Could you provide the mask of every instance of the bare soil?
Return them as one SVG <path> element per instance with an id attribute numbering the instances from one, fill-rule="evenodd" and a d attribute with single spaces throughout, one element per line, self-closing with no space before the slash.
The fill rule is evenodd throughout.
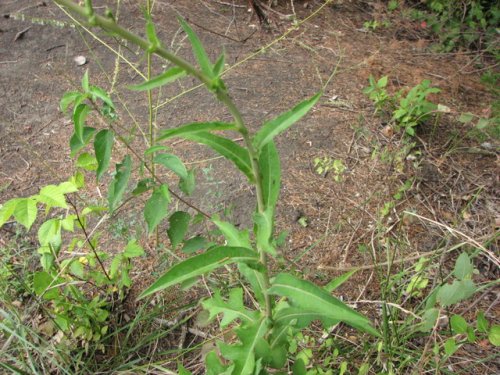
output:
<path id="1" fill-rule="evenodd" d="M 376 322 L 379 318 L 377 305 L 359 302 L 379 299 L 378 278 L 371 265 L 386 262 L 388 253 L 395 259 L 423 257 L 441 247 L 463 242 L 465 248 L 472 247 L 470 239 L 482 242 L 492 237 L 499 227 L 499 193 L 498 152 L 482 149 L 480 140 L 466 136 L 471 127 L 456 121 L 461 111 L 487 115 L 493 98 L 480 81 L 481 69 L 475 55 L 467 51 L 442 54 L 430 52 L 430 41 L 422 25 L 385 13 L 384 2 L 352 1 L 334 2 L 318 11 L 322 1 L 284 2 L 268 14 L 272 22 L 268 29 L 261 27 L 242 1 L 156 1 L 153 18 L 164 44 L 191 61 L 190 48 L 175 19 L 176 12 L 191 21 L 213 60 L 224 47 L 230 68 L 224 79 L 251 129 L 317 92 L 335 71 L 320 102 L 309 115 L 277 139 L 283 171 L 281 200 L 278 209 L 277 228 L 289 234 L 281 250 L 284 258 L 311 279 L 323 283 L 355 266 L 366 267 L 337 292 L 346 300 L 354 302 Z M 135 122 L 147 133 L 146 96 L 127 91 L 125 85 L 142 81 L 140 76 L 125 61 L 115 62 L 117 50 L 142 72 L 146 63 L 135 47 L 119 46 L 116 41 L 95 31 L 107 45 L 73 25 L 51 1 L 5 0 L 0 5 L 0 201 L 36 193 L 42 186 L 66 180 L 75 170 L 68 147 L 73 125 L 57 107 L 63 92 L 77 88 L 82 74 L 88 69 L 92 81 L 109 90 L 114 80 L 112 98 L 118 103 L 121 125 L 129 130 Z M 404 143 L 400 133 L 388 134 L 368 98 L 362 92 L 370 76 L 389 75 L 391 93 L 428 79 L 443 91 L 431 99 L 450 108 L 451 112 L 419 129 L 414 146 L 402 154 Z M 223 212 L 240 226 L 250 225 L 254 194 L 232 166 L 204 148 L 185 142 L 166 142 L 188 163 L 197 168 L 198 190 L 190 200 L 208 213 Z M 164 89 L 155 101 L 160 104 L 155 125 L 159 130 L 189 122 L 230 118 L 211 96 L 189 79 Z M 166 256 L 150 246 L 149 256 L 134 269 L 134 296 L 152 282 Z M 138 1 L 122 1 L 118 20 L 135 32 L 142 33 L 144 21 Z M 139 213 L 129 206 L 119 224 L 110 224 L 110 239 L 145 227 Z M 314 170 L 314 158 L 340 159 L 347 168 L 337 182 L 333 172 L 320 175 Z M 488 308 L 490 320 L 499 319 L 498 290 L 490 289 L 470 312 Z M 477 257 L 478 282 L 498 279 L 498 270 L 485 255 Z M 379 212 L 409 178 L 414 182 L 384 219 Z M 88 199 L 98 201 L 105 194 L 109 178 L 95 187 L 89 174 Z M 369 32 L 363 29 L 363 22 L 378 18 L 391 18 L 392 26 Z M 486 363 L 469 373 L 498 374 L 494 363 Z M 495 350 L 490 347 L 469 351 L 470 362 Z M 444 268 L 452 266 L 455 252 L 440 258 Z M 295 28 L 288 16 L 296 12 L 297 20 L 310 19 Z M 112 161 L 119 162 L 126 149 L 119 145 Z M 73 58 L 84 55 L 88 63 L 78 67 Z M 493 241 L 487 250 L 498 256 L 497 244 Z M 428 219 L 405 216 L 403 211 L 410 211 Z M 140 135 L 133 141 L 138 147 L 143 143 Z M 104 1 L 94 1 L 98 10 Z M 5 241 L 9 233 L 0 231 Z M 127 115 L 126 106 L 135 117 Z M 155 73 L 163 69 L 156 64 Z"/>

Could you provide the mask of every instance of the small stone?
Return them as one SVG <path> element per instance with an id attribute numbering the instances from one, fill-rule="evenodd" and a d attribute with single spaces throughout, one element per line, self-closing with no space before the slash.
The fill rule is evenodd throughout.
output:
<path id="1" fill-rule="evenodd" d="M 74 62 L 75 62 L 77 66 L 81 66 L 86 64 L 87 62 L 87 60 L 85 56 L 83 56 L 79 55 L 81 56 L 77 56 L 74 58 Z"/>
<path id="2" fill-rule="evenodd" d="M 388 125 L 384 127 L 381 132 L 385 137 L 390 138 L 394 135 L 394 131 L 392 127 L 393 126 Z"/>

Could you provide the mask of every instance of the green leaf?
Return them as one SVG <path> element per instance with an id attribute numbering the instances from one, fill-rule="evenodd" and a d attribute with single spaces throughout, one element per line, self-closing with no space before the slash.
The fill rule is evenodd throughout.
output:
<path id="1" fill-rule="evenodd" d="M 209 321 L 213 320 L 218 314 L 224 314 L 220 325 L 223 328 L 227 326 L 236 319 L 238 319 L 244 324 L 248 324 L 255 323 L 259 317 L 259 312 L 250 310 L 245 307 L 243 303 L 243 290 L 240 288 L 232 288 L 229 293 L 229 298 L 227 302 L 223 300 L 219 292 L 215 292 L 213 297 L 202 302 L 203 308 L 209 312 Z"/>
<path id="2" fill-rule="evenodd" d="M 96 158 L 98 163 L 98 167 L 96 172 L 98 182 L 107 170 L 109 166 L 111 155 L 114 139 L 114 134 L 111 130 L 105 129 L 98 132 L 95 137 L 94 142 L 94 147 Z"/>
<path id="3" fill-rule="evenodd" d="M 266 285 L 264 275 L 258 270 L 244 263 L 240 263 L 238 266 L 239 271 L 243 276 L 249 283 L 252 288 L 252 293 L 253 291 L 255 297 L 261 306 L 265 306 L 265 297 Z"/>
<path id="4" fill-rule="evenodd" d="M 489 323 L 487 319 L 486 319 L 483 311 L 480 311 L 477 315 L 477 328 L 479 332 L 483 333 L 487 333 L 489 329 Z"/>
<path id="5" fill-rule="evenodd" d="M 386 87 L 388 82 L 388 76 L 382 76 L 378 81 L 376 85 L 377 87 L 382 88 Z"/>
<path id="6" fill-rule="evenodd" d="M 27 198 L 22 198 L 18 199 L 14 209 L 13 213 L 15 220 L 29 230 L 34 222 L 36 218 L 37 214 L 37 200 L 31 197 Z"/>
<path id="7" fill-rule="evenodd" d="M 82 168 L 88 171 L 92 171 L 96 170 L 98 165 L 97 163 L 97 159 L 92 155 L 86 152 L 85 152 L 80 155 L 79 156 L 76 163 L 76 167 Z"/>
<path id="8" fill-rule="evenodd" d="M 224 69 L 225 65 L 225 51 L 223 50 L 219 57 L 214 65 L 213 72 L 214 77 L 219 77 L 222 73 Z"/>
<path id="9" fill-rule="evenodd" d="M 220 360 L 217 355 L 215 351 L 210 351 L 207 355 L 205 359 L 206 374 L 209 375 L 231 375 L 233 366 L 230 366 L 232 367 L 222 365 Z"/>
<path id="10" fill-rule="evenodd" d="M 258 212 L 254 213 L 253 220 L 255 224 L 255 234 L 257 245 L 259 249 L 268 253 L 272 255 L 276 255 L 276 250 L 272 243 L 272 237 L 274 226 L 274 220 L 272 207 L 268 207 L 262 214 Z"/>
<path id="11" fill-rule="evenodd" d="M 95 86 L 90 86 L 89 90 L 87 91 L 92 95 L 92 99 L 94 102 L 97 98 L 101 100 L 114 110 L 116 108 L 115 107 L 112 101 L 107 93 L 102 88 Z"/>
<path id="12" fill-rule="evenodd" d="M 186 76 L 186 72 L 182 68 L 178 67 L 172 67 L 163 73 L 157 76 L 152 78 L 149 80 L 137 85 L 128 86 L 129 89 L 133 91 L 142 91 L 151 90 L 167 84 L 173 82 L 178 79 Z"/>
<path id="13" fill-rule="evenodd" d="M 236 126 L 232 123 L 216 122 L 205 122 L 203 123 L 192 123 L 184 125 L 171 129 L 165 130 L 157 137 L 157 141 L 159 141 L 174 137 L 184 137 L 185 135 L 194 134 L 202 132 L 218 131 L 225 130 L 237 130 Z"/>
<path id="14" fill-rule="evenodd" d="M 133 191 L 132 192 L 133 195 L 136 196 L 141 194 L 151 189 L 154 185 L 154 181 L 150 178 L 146 178 L 139 181 L 138 181 L 137 185 Z"/>
<path id="15" fill-rule="evenodd" d="M 274 211 L 279 196 L 281 175 L 280 160 L 274 141 L 271 141 L 262 148 L 259 159 L 259 166 L 262 177 L 262 186 L 264 203 L 266 207 L 270 207 Z"/>
<path id="16" fill-rule="evenodd" d="M 194 55 L 200 66 L 202 72 L 210 78 L 215 78 L 212 70 L 212 66 L 207 54 L 200 41 L 196 34 L 183 18 L 178 17 L 179 22 L 181 26 L 187 35 L 191 43 Z"/>
<path id="17" fill-rule="evenodd" d="M 419 331 L 422 332 L 430 332 L 433 328 L 439 316 L 439 310 L 436 308 L 430 308 L 426 310 L 425 311 L 422 317 L 422 321 L 419 325 Z"/>
<path id="18" fill-rule="evenodd" d="M 307 373 L 307 371 L 305 363 L 304 363 L 303 359 L 299 358 L 297 359 L 296 359 L 292 367 L 292 374 L 295 375 L 306 375 Z"/>
<path id="19" fill-rule="evenodd" d="M 258 362 L 261 361 L 265 366 L 277 369 L 282 369 L 286 364 L 288 357 L 289 341 L 288 343 L 289 335 L 293 335 L 293 329 L 289 326 L 284 327 L 279 327 L 284 333 L 284 341 L 272 345 L 265 340 L 260 340 L 257 344 L 255 350 L 256 358 L 258 358 L 255 374 L 261 374 L 257 372 L 258 368 Z M 271 334 L 276 331 L 276 327 L 274 324 Z M 272 340 L 273 336 L 266 339 Z M 277 375 L 282 373 L 276 372 Z"/>
<path id="20" fill-rule="evenodd" d="M 248 249 L 236 247 L 228 247 L 222 246 L 213 248 L 202 254 L 194 256 L 173 266 L 162 276 L 141 294 L 138 299 L 140 299 L 171 286 L 192 278 L 197 277 L 210 272 L 215 269 L 231 263 L 248 262 L 257 262 L 259 258 L 257 253 Z"/>
<path id="21" fill-rule="evenodd" d="M 68 208 L 65 197 L 64 193 L 60 187 L 55 185 L 47 185 L 41 189 L 38 195 L 38 201 L 42 203 L 46 204 L 48 210 L 53 207 Z"/>
<path id="22" fill-rule="evenodd" d="M 109 270 L 109 274 L 110 278 L 114 279 L 119 273 L 120 269 L 122 265 L 123 258 L 123 254 L 119 254 L 115 256 L 111 262 Z"/>
<path id="23" fill-rule="evenodd" d="M 289 298 L 294 306 L 313 312 L 324 314 L 332 320 L 341 321 L 356 328 L 369 333 L 375 336 L 380 336 L 379 332 L 372 327 L 368 319 L 329 294 L 325 290 L 310 282 L 298 279 L 289 274 L 281 273 L 275 278 L 268 293 Z"/>
<path id="24" fill-rule="evenodd" d="M 144 216 L 148 226 L 148 232 L 152 233 L 157 226 L 168 214 L 168 205 L 171 201 L 170 194 L 168 188 L 164 183 L 161 186 L 154 189 L 152 194 L 148 201 L 146 202 L 144 210 Z"/>
<path id="25" fill-rule="evenodd" d="M 41 246 L 50 246 L 55 249 L 59 248 L 62 242 L 61 237 L 61 220 L 56 218 L 48 220 L 41 225 L 38 231 L 38 240 Z"/>
<path id="26" fill-rule="evenodd" d="M 200 132 L 196 133 L 186 134 L 182 137 L 208 146 L 235 164 L 248 178 L 252 183 L 255 179 L 251 166 L 250 157 L 248 151 L 231 140 L 211 134 L 207 132 Z"/>
<path id="27" fill-rule="evenodd" d="M 470 279 L 472 275 L 474 269 L 471 261 L 467 253 L 461 253 L 459 257 L 457 258 L 453 272 L 454 276 L 458 279 L 461 280 Z"/>
<path id="28" fill-rule="evenodd" d="M 493 325 L 490 330 L 488 336 L 488 338 L 491 343 L 492 344 L 497 347 L 500 346 L 500 325 Z"/>
<path id="29" fill-rule="evenodd" d="M 89 90 L 89 80 L 88 69 L 87 69 L 84 74 L 82 78 L 81 84 L 82 88 L 85 92 L 88 92 Z"/>
<path id="30" fill-rule="evenodd" d="M 448 339 L 447 339 L 444 345 L 444 350 L 446 355 L 450 356 L 454 354 L 458 348 L 458 346 L 457 346 L 454 338 L 450 338 Z"/>
<path id="31" fill-rule="evenodd" d="M 79 138 L 76 133 L 73 133 L 73 134 L 70 139 L 70 144 L 71 156 L 74 157 L 78 151 L 79 151 L 83 148 L 89 143 L 93 136 L 96 130 L 95 128 L 89 127 L 84 127 L 83 130 L 83 140 L 79 139 Z"/>
<path id="32" fill-rule="evenodd" d="M 83 103 L 77 106 L 74 111 L 73 116 L 74 131 L 78 139 L 83 143 L 83 130 L 85 126 L 85 121 L 88 115 L 91 111 L 91 109 L 87 104 Z"/>
<path id="33" fill-rule="evenodd" d="M 331 281 L 326 285 L 324 287 L 325 290 L 330 293 L 339 287 L 345 282 L 355 273 L 359 270 L 357 269 L 350 270 L 352 271 L 347 272 Z"/>
<path id="34" fill-rule="evenodd" d="M 467 331 L 468 325 L 466 321 L 462 316 L 458 315 L 453 315 L 450 319 L 450 323 L 451 327 L 455 334 L 465 334 Z"/>
<path id="35" fill-rule="evenodd" d="M 235 329 L 237 335 L 241 342 L 241 345 L 228 345 L 224 343 L 219 343 L 219 348 L 221 353 L 225 358 L 233 361 L 234 367 L 232 375 L 252 375 L 256 364 L 255 355 L 255 349 L 263 339 L 268 330 L 268 320 L 264 318 L 259 321 L 249 326 Z"/>
<path id="36" fill-rule="evenodd" d="M 167 151 L 170 149 L 166 146 L 162 145 L 155 145 L 148 148 L 148 149 L 144 151 L 144 156 L 146 156 L 150 154 L 154 153 L 158 151 Z"/>
<path id="37" fill-rule="evenodd" d="M 129 259 L 141 256 L 144 254 L 144 249 L 138 244 L 136 239 L 133 239 L 128 242 L 126 247 L 123 253 L 123 256 Z"/>
<path id="38" fill-rule="evenodd" d="M 486 128 L 489 125 L 490 121 L 489 119 L 484 118 L 480 118 L 477 124 L 476 123 L 476 128 L 481 130 Z"/>
<path id="39" fill-rule="evenodd" d="M 63 95 L 63 96 L 60 101 L 60 109 L 64 114 L 70 105 L 71 105 L 75 102 L 77 98 L 78 98 L 84 95 L 83 94 L 79 92 L 68 92 Z"/>
<path id="40" fill-rule="evenodd" d="M 231 223 L 220 220 L 219 215 L 214 215 L 211 219 L 213 223 L 217 226 L 222 233 L 225 239 L 228 246 L 244 247 L 250 249 L 252 249 L 248 230 L 240 231 Z"/>
<path id="41" fill-rule="evenodd" d="M 444 307 L 449 306 L 455 304 L 468 298 L 472 296 L 476 291 L 476 287 L 472 281 L 473 280 L 454 280 L 452 284 L 445 284 L 440 287 L 437 293 L 436 300 Z"/>
<path id="42" fill-rule="evenodd" d="M 157 154 L 154 158 L 154 163 L 162 165 L 167 168 L 171 170 L 176 174 L 182 179 L 186 179 L 188 173 L 186 168 L 184 164 L 177 156 L 170 154 Z"/>
<path id="43" fill-rule="evenodd" d="M 192 373 L 184 368 L 181 363 L 180 365 L 179 363 L 178 368 L 178 375 L 192 375 Z"/>
<path id="44" fill-rule="evenodd" d="M 49 300 L 56 298 L 59 294 L 58 288 L 51 288 L 58 283 L 56 281 L 49 273 L 42 271 L 34 274 L 33 281 L 33 287 L 36 295 L 39 296 L 43 295 L 43 298 Z"/>
<path id="45" fill-rule="evenodd" d="M 18 202 L 19 202 L 20 198 L 15 198 L 17 199 L 12 199 L 4 203 L 0 208 L 0 227 L 2 227 L 10 218 L 14 213 Z"/>
<path id="46" fill-rule="evenodd" d="M 191 217 L 187 212 L 181 211 L 176 211 L 170 216 L 169 221 L 169 227 L 167 231 L 168 236 L 170 240 L 173 251 L 182 241 L 187 232 L 191 218 Z"/>
<path id="47" fill-rule="evenodd" d="M 145 12 L 146 24 L 146 34 L 150 43 L 152 43 L 156 48 L 161 46 L 160 40 L 158 38 L 155 29 L 155 25 L 152 20 L 151 16 L 149 13 Z"/>
<path id="48" fill-rule="evenodd" d="M 186 178 L 181 178 L 179 182 L 179 189 L 188 196 L 192 194 L 195 188 L 195 173 L 193 169 L 189 170 L 188 170 Z"/>
<path id="49" fill-rule="evenodd" d="M 255 148 L 259 151 L 276 136 L 288 128 L 308 113 L 311 108 L 315 105 L 322 95 L 321 92 L 314 96 L 300 103 L 289 111 L 282 114 L 276 118 L 265 123 L 259 131 L 255 134 L 253 142 Z"/>
<path id="50" fill-rule="evenodd" d="M 76 259 L 72 261 L 70 265 L 70 272 L 74 275 L 82 279 L 83 279 L 85 275 L 84 270 L 83 264 L 81 263 Z"/>
<path id="51" fill-rule="evenodd" d="M 323 322 L 325 326 L 332 326 L 340 322 L 340 320 L 332 319 L 330 312 L 323 312 L 323 313 L 312 311 L 298 307 L 290 307 L 279 310 L 274 317 L 274 321 L 277 327 L 284 326 L 291 326 L 291 323 L 294 322 L 294 328 L 302 329 L 308 326 L 311 322 L 315 320 L 319 320 Z"/>
<path id="52" fill-rule="evenodd" d="M 207 248 L 209 244 L 206 239 L 200 236 L 196 236 L 194 237 L 189 239 L 185 241 L 181 251 L 186 254 L 190 254 L 202 249 L 206 249 Z"/>
<path id="53" fill-rule="evenodd" d="M 121 201 L 124 193 L 127 187 L 128 183 L 131 173 L 132 165 L 132 161 L 130 155 L 126 155 L 121 163 L 116 164 L 116 173 L 112 181 L 109 186 L 108 191 L 108 199 L 110 215 L 113 212 Z"/>

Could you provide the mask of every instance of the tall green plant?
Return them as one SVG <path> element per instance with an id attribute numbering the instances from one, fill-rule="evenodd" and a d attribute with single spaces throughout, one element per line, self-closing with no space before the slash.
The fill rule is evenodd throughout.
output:
<path id="1" fill-rule="evenodd" d="M 206 356 L 207 374 L 266 374 L 266 368 L 282 368 L 287 361 L 288 337 L 306 327 L 313 321 L 321 321 L 325 328 L 342 322 L 362 331 L 379 336 L 368 319 L 345 304 L 321 287 L 289 273 L 271 274 L 267 259 L 276 256 L 274 229 L 275 209 L 279 199 L 281 170 L 279 156 L 273 139 L 282 133 L 308 113 L 321 97 L 321 92 L 298 104 L 290 110 L 263 124 L 253 135 L 246 126 L 240 111 L 232 100 L 222 79 L 225 62 L 224 51 L 213 64 L 198 37 L 184 19 L 179 18 L 180 25 L 190 40 L 197 67 L 162 47 L 149 16 L 146 27 L 146 40 L 119 26 L 108 11 L 104 17 L 95 13 L 91 0 L 86 0 L 83 7 L 70 0 L 54 0 L 89 23 L 142 48 L 148 56 L 155 54 L 175 65 L 163 73 L 129 89 L 139 91 L 150 91 L 189 75 L 198 79 L 231 113 L 233 119 L 230 123 L 218 122 L 191 123 L 167 130 L 157 136 L 156 142 L 175 137 L 206 145 L 234 164 L 256 191 L 256 209 L 252 216 L 253 231 L 243 230 L 217 216 L 209 218 L 227 240 L 224 246 L 215 245 L 174 265 L 148 288 L 142 292 L 139 298 L 143 298 L 176 285 L 192 281 L 217 269 L 232 264 L 236 264 L 240 274 L 251 287 L 254 308 L 247 307 L 242 288 L 230 288 L 227 297 L 216 292 L 201 303 L 211 320 L 222 314 L 221 327 L 230 326 L 237 338 L 231 342 L 218 342 L 218 348 L 223 361 L 215 351 Z M 61 102 L 61 109 L 65 111 L 71 107 L 74 129 L 71 144 L 72 152 L 82 164 L 95 168 L 97 180 L 101 180 L 110 166 L 113 147 L 116 141 L 124 141 L 115 131 L 111 121 L 108 127 L 98 131 L 85 125 L 88 114 L 97 109 L 103 116 L 114 110 L 114 104 L 104 90 L 90 84 L 87 73 L 82 80 L 82 91 L 66 93 Z M 131 196 L 151 192 L 143 211 L 149 234 L 168 216 L 169 226 L 168 235 L 173 250 L 182 243 L 191 219 L 187 212 L 178 211 L 169 216 L 168 206 L 174 193 L 166 182 L 160 180 L 155 176 L 154 169 L 146 165 L 153 177 L 139 181 Z M 177 156 L 165 152 L 166 147 L 155 143 L 145 153 L 156 166 L 167 168 L 179 176 L 179 190 L 189 195 L 194 187 L 194 173 L 186 168 Z M 119 207 L 126 193 L 133 165 L 132 157 L 128 154 L 116 166 L 116 172 L 108 188 L 108 203 L 105 209 L 111 214 Z M 140 247 L 132 240 L 123 253 L 115 257 L 107 270 L 96 253 L 105 278 L 112 280 L 121 271 L 122 276 L 131 257 L 142 254 Z M 7 220 L 13 214 L 18 221 L 34 221 L 33 215 L 21 215 L 21 202 L 13 209 L 8 203 L 2 207 L 0 216 Z M 238 132 L 243 139 L 242 147 L 223 134 L 228 130 Z M 41 289 L 42 293 L 52 290 L 57 282 L 52 279 Z M 82 151 L 92 142 L 95 157 Z M 23 201 L 27 211 L 38 202 Z M 143 160 L 136 151 L 129 148 L 134 157 Z M 191 253 L 185 240 L 184 252 Z"/>

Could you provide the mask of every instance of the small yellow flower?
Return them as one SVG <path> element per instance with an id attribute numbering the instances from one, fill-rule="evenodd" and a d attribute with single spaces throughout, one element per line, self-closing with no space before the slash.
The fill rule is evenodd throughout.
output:
<path id="1" fill-rule="evenodd" d="M 85 257 L 80 257 L 79 260 L 80 263 L 84 265 L 87 265 L 88 263 L 88 259 Z"/>

